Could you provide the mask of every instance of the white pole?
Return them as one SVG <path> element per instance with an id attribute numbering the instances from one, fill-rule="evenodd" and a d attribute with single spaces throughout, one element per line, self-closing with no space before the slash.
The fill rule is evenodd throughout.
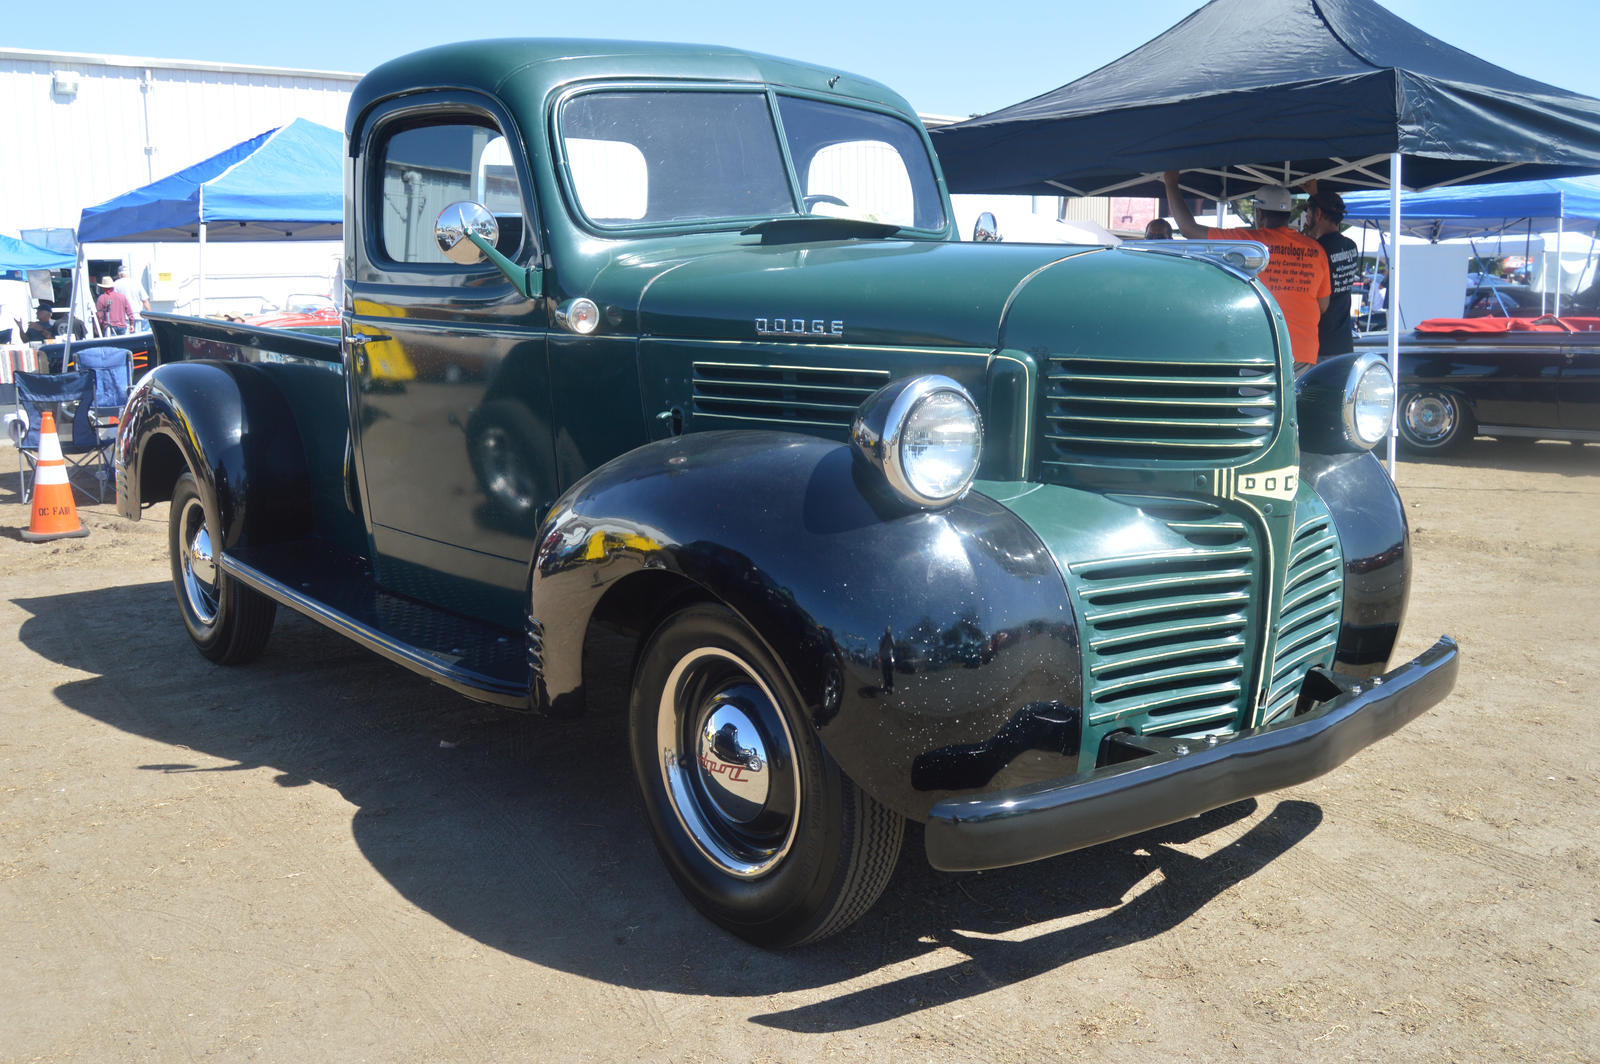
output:
<path id="1" fill-rule="evenodd" d="M 203 316 L 205 312 L 204 285 L 205 271 L 205 253 L 207 230 L 206 223 L 201 220 L 198 231 L 198 254 L 197 303 L 196 316 Z"/>
<path id="2" fill-rule="evenodd" d="M 1563 277 L 1563 259 L 1562 255 L 1564 228 L 1564 193 L 1558 198 L 1559 210 L 1558 217 L 1555 282 L 1554 316 L 1559 318 L 1561 314 L 1561 300 Z"/>
<path id="3" fill-rule="evenodd" d="M 197 286 L 197 305 L 196 316 L 203 316 L 205 312 L 204 287 L 205 269 L 205 251 L 207 231 L 204 208 L 204 184 L 200 184 L 197 189 L 198 239 L 197 262 L 198 273 Z"/>
<path id="4" fill-rule="evenodd" d="M 1402 157 L 1398 151 L 1390 156 L 1390 182 L 1391 204 L 1388 293 L 1385 303 L 1387 310 L 1388 362 L 1392 377 L 1396 384 L 1396 403 L 1387 450 L 1387 466 L 1392 481 L 1396 479 L 1399 385 L 1398 351 L 1399 345 L 1398 319 L 1401 305 L 1400 294 L 1400 266 L 1401 192 L 1403 186 Z"/>

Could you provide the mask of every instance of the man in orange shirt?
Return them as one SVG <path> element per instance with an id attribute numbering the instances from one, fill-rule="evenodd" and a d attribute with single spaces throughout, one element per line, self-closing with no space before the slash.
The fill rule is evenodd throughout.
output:
<path id="1" fill-rule="evenodd" d="M 1269 261 L 1259 278 L 1279 304 L 1289 332 L 1296 376 L 1316 363 L 1318 355 L 1318 324 L 1331 296 L 1329 261 L 1320 243 L 1288 227 L 1293 203 L 1288 189 L 1277 185 L 1263 185 L 1253 196 L 1257 226 L 1252 228 L 1219 229 L 1202 226 L 1195 220 L 1179 186 L 1180 173 L 1170 170 L 1164 176 L 1171 214 L 1183 236 L 1192 239 L 1230 239 L 1255 240 L 1269 247 Z"/>

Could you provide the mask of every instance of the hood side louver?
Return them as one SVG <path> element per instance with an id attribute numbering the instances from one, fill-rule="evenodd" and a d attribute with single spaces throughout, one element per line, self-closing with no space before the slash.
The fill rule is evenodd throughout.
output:
<path id="1" fill-rule="evenodd" d="M 1071 464 L 1121 462 L 1160 466 L 1188 466 L 1242 462 L 1271 444 L 1282 413 L 1276 363 L 1265 359 L 1220 362 L 1059 356 L 1049 359 L 1043 384 L 1043 460 L 1046 468 Z"/>
<path id="2" fill-rule="evenodd" d="M 856 369 L 698 361 L 693 364 L 692 427 L 699 430 L 741 428 L 785 428 L 811 430 L 833 430 L 843 439 L 861 402 L 891 379 L 888 370 Z"/>

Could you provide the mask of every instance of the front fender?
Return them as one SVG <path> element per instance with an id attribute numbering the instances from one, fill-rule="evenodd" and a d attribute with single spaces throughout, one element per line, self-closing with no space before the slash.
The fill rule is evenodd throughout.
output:
<path id="1" fill-rule="evenodd" d="M 1339 537 L 1344 558 L 1344 597 L 1341 630 L 1334 663 L 1335 672 L 1363 678 L 1383 673 L 1396 645 L 1408 600 L 1412 566 L 1408 526 L 1402 501 L 1394 484 L 1372 452 L 1330 455 L 1303 452 L 1300 476 L 1314 488 L 1328 508 Z"/>
<path id="2" fill-rule="evenodd" d="M 173 483 L 187 469 L 200 483 L 203 495 L 214 508 L 224 550 L 250 541 L 269 542 L 306 537 L 312 524 L 311 492 L 303 444 L 292 411 L 279 390 L 259 368 L 248 364 L 195 361 L 158 366 L 134 388 L 123 413 L 115 449 L 118 510 L 125 517 L 136 520 L 143 505 L 170 498 Z"/>
<path id="3" fill-rule="evenodd" d="M 822 742 L 846 773 L 878 801 L 920 820 L 933 803 L 952 794 L 1017 782 L 1027 772 L 1057 776 L 1076 768 L 1082 672 L 1075 623 L 1061 575 L 1041 541 L 1011 512 L 976 492 L 937 512 L 908 511 L 887 501 L 847 447 L 812 437 L 777 433 L 713 432 L 679 437 L 638 448 L 590 474 L 560 499 L 542 530 L 531 579 L 530 608 L 543 636 L 542 679 L 551 704 L 582 697 L 582 637 L 601 597 L 613 586 L 650 571 L 673 572 L 734 610 L 768 643 L 784 666 Z"/>

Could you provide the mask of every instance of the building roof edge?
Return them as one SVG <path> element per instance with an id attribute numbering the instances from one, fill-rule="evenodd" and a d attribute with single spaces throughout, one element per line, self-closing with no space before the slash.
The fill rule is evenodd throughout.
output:
<path id="1" fill-rule="evenodd" d="M 290 68 L 203 60 L 147 57 L 55 51 L 0 47 L 0 60 L 11 60 L 136 69 L 160 69 L 247 73 L 357 81 L 363 76 L 359 73 L 297 68 Z"/>

